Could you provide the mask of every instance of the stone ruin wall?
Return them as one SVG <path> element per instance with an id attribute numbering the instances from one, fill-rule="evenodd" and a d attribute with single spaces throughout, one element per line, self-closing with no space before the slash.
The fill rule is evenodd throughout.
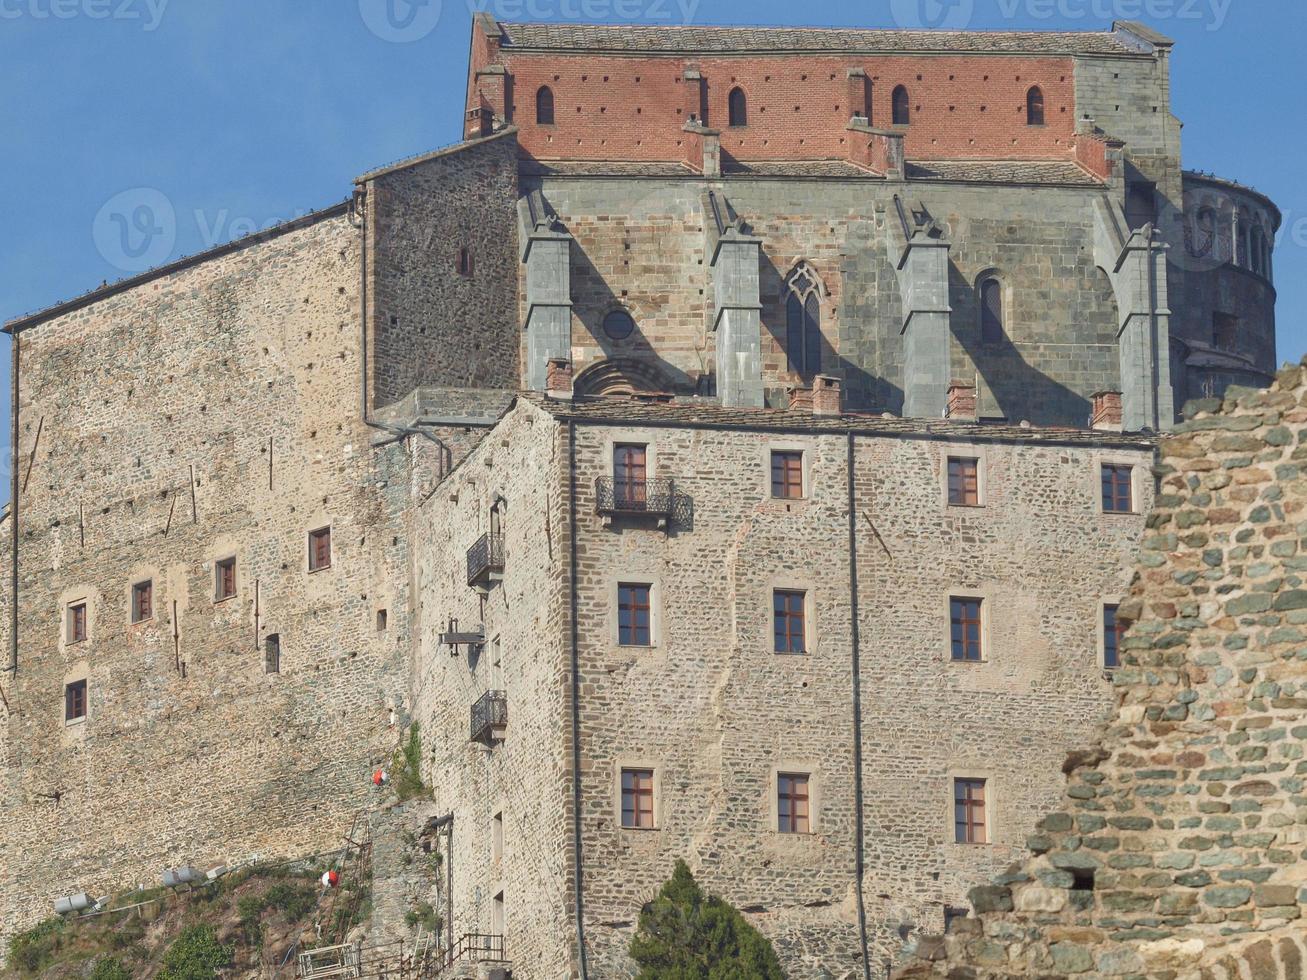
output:
<path id="1" fill-rule="evenodd" d="M 971 893 L 974 915 L 954 922 L 948 936 L 919 939 L 916 960 L 899 975 L 904 980 L 1042 976 L 1158 978 L 1164 980 L 1296 978 L 1307 975 L 1307 936 L 1301 919 L 1307 888 L 1307 516 L 1307 366 L 1285 368 L 1268 390 L 1234 389 L 1225 401 L 1197 403 L 1198 412 L 1163 445 L 1159 496 L 1144 539 L 1130 598 L 1121 611 L 1132 623 L 1123 644 L 1124 665 L 1115 673 L 1120 709 L 1096 744 L 1067 758 L 1067 787 L 1061 810 L 1046 816 L 1028 842 L 1033 857 Z"/>

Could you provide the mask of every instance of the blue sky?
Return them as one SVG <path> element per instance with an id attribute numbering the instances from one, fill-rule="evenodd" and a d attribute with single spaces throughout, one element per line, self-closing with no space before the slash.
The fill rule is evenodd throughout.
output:
<path id="1" fill-rule="evenodd" d="M 182 0 L 0 0 L 0 132 L 4 133 L 5 220 L 0 226 L 0 320 L 42 308 L 150 264 L 187 254 L 346 198 L 356 173 L 454 141 L 459 137 L 471 16 L 483 8 L 504 19 L 663 23 L 806 24 L 822 26 L 919 26 L 918 22 L 985 29 L 1103 29 L 1115 18 L 1142 19 L 1178 41 L 1173 64 L 1173 109 L 1184 122 L 1184 164 L 1249 183 L 1274 198 L 1287 216 L 1276 251 L 1281 360 L 1298 359 L 1307 347 L 1307 190 L 1300 176 L 1307 135 L 1299 124 L 1307 5 L 1293 0 L 866 0 L 856 3 L 810 0 L 801 7 L 773 0 L 422 0 Z M 155 236 L 153 251 L 130 255 L 112 218 L 122 200 L 155 202 L 155 214 L 172 211 L 176 235 Z M 8 443 L 8 339 L 0 341 L 0 441 Z"/>

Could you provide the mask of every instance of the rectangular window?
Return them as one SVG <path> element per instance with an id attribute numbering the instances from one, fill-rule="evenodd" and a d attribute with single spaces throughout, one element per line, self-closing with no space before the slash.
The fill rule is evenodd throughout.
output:
<path id="1" fill-rule="evenodd" d="M 805 609 L 805 592 L 790 590 L 775 590 L 774 595 L 774 651 L 778 653 L 801 654 L 806 652 Z"/>
<path id="2" fill-rule="evenodd" d="M 651 586 L 642 584 L 620 584 L 618 590 L 618 608 L 619 644 L 626 646 L 651 646 Z"/>
<path id="3" fill-rule="evenodd" d="M 619 444 L 614 447 L 613 468 L 615 504 L 620 509 L 642 509 L 647 501 L 647 446 L 642 444 Z"/>
<path id="4" fill-rule="evenodd" d="M 799 499 L 803 497 L 803 453 L 798 451 L 772 451 L 771 456 L 771 493 L 774 498 L 785 499 Z"/>
<path id="5" fill-rule="evenodd" d="M 265 660 L 265 674 L 280 673 L 280 641 L 279 634 L 268 634 L 264 640 Z"/>
<path id="6" fill-rule="evenodd" d="M 215 601 L 222 601 L 236 596 L 236 557 L 230 557 L 215 562 Z"/>
<path id="7" fill-rule="evenodd" d="M 331 564 L 331 531 L 329 527 L 313 531 L 309 536 L 309 570 L 314 571 L 329 568 Z"/>
<path id="8" fill-rule="evenodd" d="M 497 862 L 501 860 L 503 855 L 503 814 L 500 812 L 493 815 L 492 820 L 492 832 L 491 836 L 492 850 L 492 860 Z"/>
<path id="9" fill-rule="evenodd" d="M 654 825 L 654 774 L 652 770 L 623 769 L 621 775 L 622 811 L 622 824 L 623 828 L 652 829 Z"/>
<path id="10" fill-rule="evenodd" d="M 152 590 L 152 581 L 147 580 L 132 585 L 131 618 L 131 623 L 139 623 L 151 619 L 153 615 Z"/>
<path id="11" fill-rule="evenodd" d="M 982 600 L 978 598 L 952 597 L 950 601 L 951 635 L 951 657 L 953 661 L 966 661 L 977 662 L 983 660 L 982 641 Z"/>
<path id="12" fill-rule="evenodd" d="M 778 832 L 805 834 L 810 832 L 810 811 L 809 774 L 787 774 L 778 774 Z"/>
<path id="13" fill-rule="evenodd" d="M 979 462 L 978 458 L 960 457 L 948 457 L 948 501 L 951 506 L 965 506 L 976 507 L 980 505 L 979 486 Z"/>
<path id="14" fill-rule="evenodd" d="M 85 601 L 69 604 L 67 612 L 67 643 L 73 643 L 84 642 L 87 638 L 87 607 Z"/>
<path id="15" fill-rule="evenodd" d="M 1113 604 L 1104 604 L 1103 609 L 1103 666 L 1107 669 L 1116 669 L 1120 664 L 1120 651 L 1121 641 L 1124 631 L 1124 626 L 1118 620 L 1118 606 Z"/>
<path id="16" fill-rule="evenodd" d="M 87 680 L 79 680 L 65 685 L 65 721 L 70 722 L 85 718 L 87 711 Z"/>
<path id="17" fill-rule="evenodd" d="M 967 779 L 959 778 L 954 780 L 955 838 L 956 843 L 983 844 L 988 842 L 986 823 L 985 802 L 986 781 L 982 779 Z"/>
<path id="18" fill-rule="evenodd" d="M 1107 513 L 1133 513 L 1132 486 L 1132 467 L 1128 465 L 1102 464 L 1101 471 L 1102 501 L 1103 511 Z"/>

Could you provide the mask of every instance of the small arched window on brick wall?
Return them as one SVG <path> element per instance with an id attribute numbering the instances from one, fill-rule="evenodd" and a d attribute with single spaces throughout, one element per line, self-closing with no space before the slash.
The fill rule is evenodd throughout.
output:
<path id="1" fill-rule="evenodd" d="M 731 88 L 728 98 L 728 124 L 732 127 L 742 127 L 747 125 L 747 102 L 745 94 L 740 87 Z"/>
<path id="2" fill-rule="evenodd" d="M 1005 329 L 1003 285 L 1000 279 L 991 273 L 981 277 L 978 288 L 980 309 L 981 343 L 990 346 L 1002 344 L 1005 339 Z"/>
<path id="3" fill-rule="evenodd" d="M 892 121 L 894 125 L 910 125 L 911 118 L 910 97 L 907 88 L 901 84 L 892 91 Z"/>
<path id="4" fill-rule="evenodd" d="M 536 123 L 542 125 L 554 125 L 554 97 L 551 89 L 547 86 L 541 86 L 536 92 Z"/>
<path id="5" fill-rule="evenodd" d="M 820 281 L 812 267 L 805 262 L 800 262 L 786 279 L 786 349 L 788 370 L 804 377 L 812 377 L 821 372 L 820 298 L 822 289 Z"/>
<path id="6" fill-rule="evenodd" d="M 1045 100 L 1041 87 L 1035 86 L 1028 91 L 1026 107 L 1027 125 L 1032 126 L 1045 126 Z"/>

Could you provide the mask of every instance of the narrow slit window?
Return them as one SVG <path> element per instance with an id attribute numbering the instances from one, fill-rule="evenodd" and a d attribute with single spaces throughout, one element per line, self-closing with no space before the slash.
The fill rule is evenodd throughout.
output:
<path id="1" fill-rule="evenodd" d="M 458 251 L 457 261 L 456 265 L 458 274 L 464 277 L 472 277 L 474 268 L 472 251 L 466 246 L 461 246 Z"/>
<path id="2" fill-rule="evenodd" d="M 1027 98 L 1027 125 L 1032 126 L 1045 126 L 1045 104 L 1044 95 L 1040 87 L 1036 86 L 1029 90 Z"/>
<path id="3" fill-rule="evenodd" d="M 131 608 L 131 623 L 138 623 L 150 620 L 153 616 L 153 604 L 152 581 L 146 580 L 132 585 Z"/>
<path id="4" fill-rule="evenodd" d="M 735 87 L 730 92 L 728 98 L 728 123 L 730 127 L 742 127 L 747 125 L 747 99 L 741 88 Z"/>
<path id="5" fill-rule="evenodd" d="M 234 597 L 237 591 L 236 584 L 236 560 L 233 556 L 217 561 L 215 567 L 215 601 L 221 601 Z"/>
<path id="6" fill-rule="evenodd" d="M 314 571 L 329 568 L 332 560 L 331 537 L 331 528 L 323 528 L 311 532 L 309 536 L 309 570 Z"/>
<path id="7" fill-rule="evenodd" d="M 265 660 L 265 673 L 270 674 L 280 673 L 281 651 L 279 634 L 268 634 L 265 638 L 264 644 Z"/>
<path id="8" fill-rule="evenodd" d="M 536 121 L 538 125 L 552 125 L 554 121 L 554 96 L 551 89 L 547 86 L 541 86 L 538 90 L 536 96 Z"/>
<path id="9" fill-rule="evenodd" d="M 1005 336 L 1003 286 L 997 278 L 988 278 L 981 282 L 980 291 L 981 321 L 981 342 L 986 345 L 997 345 L 1002 343 Z"/>
<path id="10" fill-rule="evenodd" d="M 623 828 L 642 829 L 650 829 L 654 828 L 654 774 L 652 770 L 623 769 L 621 775 L 621 794 L 622 824 Z"/>
<path id="11" fill-rule="evenodd" d="M 909 125 L 911 120 L 910 96 L 906 86 L 899 85 L 892 92 L 892 121 L 894 125 Z"/>
<path id="12" fill-rule="evenodd" d="M 809 787 L 810 777 L 806 774 L 789 774 L 783 773 L 778 775 L 778 831 L 783 833 L 806 834 L 810 832 L 810 794 Z"/>
<path id="13" fill-rule="evenodd" d="M 1119 606 L 1114 604 L 1104 604 L 1103 609 L 1103 666 L 1107 669 L 1114 669 L 1120 666 L 1120 659 L 1121 643 L 1125 630 L 1124 626 L 1118 619 Z"/>

